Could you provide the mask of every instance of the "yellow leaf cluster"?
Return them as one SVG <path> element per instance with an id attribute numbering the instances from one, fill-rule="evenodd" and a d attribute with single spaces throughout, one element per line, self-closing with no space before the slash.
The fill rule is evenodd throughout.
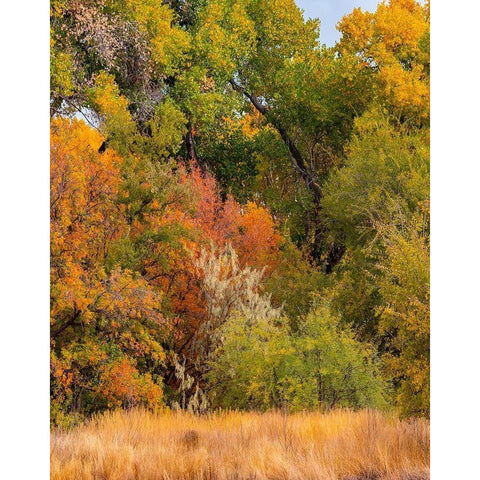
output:
<path id="1" fill-rule="evenodd" d="M 428 46 L 424 44 L 429 34 L 429 18 L 428 9 L 414 0 L 390 0 L 379 5 L 375 13 L 365 12 L 357 8 L 339 22 L 338 27 L 343 36 L 338 46 L 340 52 L 356 52 L 363 62 L 377 71 L 382 95 L 402 114 L 414 110 L 423 120 L 429 117 L 429 91 Z"/>

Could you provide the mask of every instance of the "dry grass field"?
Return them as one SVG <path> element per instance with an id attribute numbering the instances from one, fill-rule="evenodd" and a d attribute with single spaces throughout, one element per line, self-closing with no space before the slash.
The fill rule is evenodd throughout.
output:
<path id="1" fill-rule="evenodd" d="M 286 417 L 280 412 L 264 413 L 219 413 L 200 417 L 183 413 L 170 413 L 154 414 L 136 409 L 129 412 L 113 412 L 100 416 L 69 432 L 52 431 L 51 440 L 51 480 L 58 480 L 268 480 L 370 480 L 377 479 L 400 480 L 423 480 L 429 478 L 429 424 L 427 420 L 404 421 L 372 411 L 293 414 Z"/>

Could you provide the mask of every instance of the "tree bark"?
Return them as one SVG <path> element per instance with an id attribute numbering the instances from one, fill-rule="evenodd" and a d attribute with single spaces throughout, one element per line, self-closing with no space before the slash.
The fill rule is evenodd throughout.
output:
<path id="1" fill-rule="evenodd" d="M 199 166 L 204 175 L 206 171 L 206 167 L 204 163 L 199 160 L 198 156 L 196 151 L 194 138 L 193 133 L 193 129 L 190 120 L 187 125 L 187 133 L 185 138 L 185 142 L 187 150 L 188 157 L 190 162 L 195 164 Z"/>
<path id="2" fill-rule="evenodd" d="M 189 160 L 194 162 L 198 164 L 198 158 L 196 152 L 191 123 L 189 121 L 187 125 L 186 144 L 187 151 L 189 158 Z"/>

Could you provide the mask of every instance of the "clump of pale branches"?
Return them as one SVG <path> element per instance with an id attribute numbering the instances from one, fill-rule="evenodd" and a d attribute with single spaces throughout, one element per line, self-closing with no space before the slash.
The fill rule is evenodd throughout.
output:
<path id="1" fill-rule="evenodd" d="M 206 319 L 202 324 L 197 333 L 194 344 L 203 360 L 208 359 L 209 354 L 219 341 L 218 334 L 220 328 L 234 315 L 240 315 L 250 324 L 261 319 L 271 319 L 278 318 L 281 313 L 281 308 L 274 308 L 271 303 L 270 295 L 262 293 L 262 279 L 264 275 L 264 270 L 254 269 L 248 266 L 242 267 L 239 262 L 238 256 L 233 247 L 228 243 L 224 248 L 220 250 L 212 246 L 208 249 L 203 247 L 194 264 L 197 274 L 201 280 L 201 291 L 206 303 Z"/>

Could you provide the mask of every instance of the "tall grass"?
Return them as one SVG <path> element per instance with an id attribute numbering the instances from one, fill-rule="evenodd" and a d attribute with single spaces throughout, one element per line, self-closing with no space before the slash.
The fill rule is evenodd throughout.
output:
<path id="1" fill-rule="evenodd" d="M 218 413 L 200 417 L 183 413 L 168 413 L 155 414 L 140 410 L 127 412 L 111 412 L 93 419 L 84 425 L 69 432 L 53 431 L 51 437 L 51 480 L 175 480 L 179 479 L 200 480 L 305 480 L 341 480 L 367 479 L 412 480 L 429 478 L 429 424 L 427 420 L 404 421 L 372 411 L 334 411 L 330 413 L 309 413 L 284 416 L 280 412 L 264 413 Z"/>

